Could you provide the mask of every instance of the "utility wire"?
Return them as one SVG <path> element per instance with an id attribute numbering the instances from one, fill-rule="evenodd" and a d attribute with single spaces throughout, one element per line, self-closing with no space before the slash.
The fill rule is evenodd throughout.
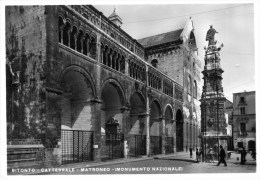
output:
<path id="1" fill-rule="evenodd" d="M 252 5 L 250 4 L 242 4 L 244 5 L 239 5 L 231 7 L 224 8 L 220 9 L 210 10 L 211 11 L 206 11 L 195 13 L 183 15 L 177 16 L 166 18 L 154 19 L 148 20 L 136 21 L 124 22 L 124 24 L 138 23 L 145 22 L 150 22 L 163 20 L 172 19 L 183 17 L 196 15 L 208 13 L 213 12 L 220 11 L 228 9 L 230 9 L 243 6 L 248 5 Z"/>
<path id="2" fill-rule="evenodd" d="M 243 55 L 253 56 L 256 54 L 251 53 L 247 53 L 233 52 L 223 51 L 222 54 L 230 54 Z"/>

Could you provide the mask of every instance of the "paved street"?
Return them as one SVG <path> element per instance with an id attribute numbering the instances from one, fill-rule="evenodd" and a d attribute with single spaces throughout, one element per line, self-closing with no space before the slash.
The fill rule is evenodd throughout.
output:
<path id="1" fill-rule="evenodd" d="M 192 158 L 189 157 L 189 154 L 185 153 L 175 155 L 162 155 L 140 159 L 115 160 L 115 161 L 95 163 L 81 164 L 71 164 L 65 165 L 59 168 L 63 168 L 68 172 L 58 172 L 57 169 L 44 168 L 38 169 L 33 174 L 72 174 L 76 175 L 77 174 L 179 174 L 202 173 L 256 173 L 256 161 L 251 158 L 250 154 L 247 155 L 247 160 L 245 165 L 240 165 L 240 154 L 232 153 L 231 158 L 227 160 L 227 168 L 222 163 L 220 166 L 216 166 L 217 162 L 211 163 L 199 162 L 198 164 L 195 160 L 195 156 Z M 20 173 L 10 173 L 13 174 L 22 174 Z M 24 173 L 27 174 L 32 174 L 30 173 Z"/>

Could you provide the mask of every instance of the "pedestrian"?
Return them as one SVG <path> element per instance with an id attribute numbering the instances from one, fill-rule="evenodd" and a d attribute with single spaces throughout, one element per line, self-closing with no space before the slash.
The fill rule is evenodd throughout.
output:
<path id="1" fill-rule="evenodd" d="M 256 154 L 255 150 L 252 150 L 251 156 L 255 161 L 256 159 Z"/>
<path id="2" fill-rule="evenodd" d="M 243 148 L 241 152 L 241 163 L 239 164 L 245 164 L 246 160 L 246 157 L 247 153 L 244 147 Z"/>
<path id="3" fill-rule="evenodd" d="M 198 148 L 196 148 L 196 159 L 198 163 L 200 160 L 200 151 L 199 153 Z"/>
<path id="4" fill-rule="evenodd" d="M 200 148 L 200 152 L 202 159 L 203 163 L 204 161 L 204 151 L 202 147 Z"/>
<path id="5" fill-rule="evenodd" d="M 189 150 L 190 154 L 190 158 L 192 158 L 193 153 L 192 152 L 192 148 L 190 146 Z"/>
<path id="6" fill-rule="evenodd" d="M 221 145 L 220 146 L 220 150 L 219 157 L 220 157 L 219 161 L 217 165 L 218 166 L 221 164 L 219 163 L 224 163 L 225 166 L 227 166 L 225 159 L 226 155 L 225 151 Z"/>

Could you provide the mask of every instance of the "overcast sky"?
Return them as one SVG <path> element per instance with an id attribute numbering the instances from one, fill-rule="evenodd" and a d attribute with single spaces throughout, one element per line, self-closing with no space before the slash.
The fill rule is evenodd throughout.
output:
<path id="1" fill-rule="evenodd" d="M 115 6 L 118 15 L 122 18 L 123 22 L 122 29 L 134 38 L 138 39 L 183 28 L 190 16 L 191 16 L 194 24 L 196 40 L 199 51 L 199 57 L 204 64 L 204 57 L 205 53 L 203 47 L 207 45 L 207 42 L 205 41 L 206 33 L 211 24 L 218 32 L 215 37 L 219 44 L 224 43 L 224 48 L 220 51 L 222 69 L 224 70 L 223 79 L 224 95 L 231 101 L 233 97 L 232 93 L 255 90 L 255 84 L 254 37 L 254 4 L 186 4 L 182 5 L 178 4 L 167 4 L 149 5 L 145 5 L 95 5 L 96 8 L 102 12 L 105 16 L 109 16 L 113 11 Z"/>

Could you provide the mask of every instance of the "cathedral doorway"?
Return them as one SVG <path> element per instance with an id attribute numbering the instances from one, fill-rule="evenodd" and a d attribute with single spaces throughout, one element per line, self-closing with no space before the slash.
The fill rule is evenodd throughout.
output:
<path id="1" fill-rule="evenodd" d="M 183 151 L 183 117 L 182 113 L 180 109 L 178 109 L 176 113 L 176 151 L 178 152 Z"/>

